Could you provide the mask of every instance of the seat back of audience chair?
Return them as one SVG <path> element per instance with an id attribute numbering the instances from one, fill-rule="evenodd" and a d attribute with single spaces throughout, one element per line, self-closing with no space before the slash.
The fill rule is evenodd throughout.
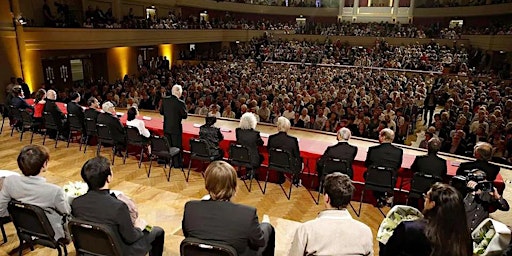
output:
<path id="1" fill-rule="evenodd" d="M 235 249 L 231 246 L 212 241 L 207 241 L 189 237 L 183 240 L 180 245 L 180 255 L 183 256 L 236 256 L 238 255 Z"/>
<path id="2" fill-rule="evenodd" d="M 69 222 L 69 229 L 77 254 L 78 255 L 111 256 L 122 256 L 121 248 L 111 229 L 105 225 L 76 219 L 74 219 Z"/>

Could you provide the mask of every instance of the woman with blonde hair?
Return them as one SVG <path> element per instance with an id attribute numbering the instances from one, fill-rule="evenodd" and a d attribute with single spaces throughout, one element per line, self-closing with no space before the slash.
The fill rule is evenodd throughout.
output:
<path id="1" fill-rule="evenodd" d="M 229 163 L 222 161 L 214 161 L 207 168 L 205 172 L 205 187 L 210 196 L 210 200 L 203 200 L 189 201 L 185 205 L 182 227 L 185 237 L 190 237 L 208 241 L 220 242 L 232 246 L 237 252 L 239 256 L 274 255 L 275 239 L 274 228 L 267 222 L 259 223 L 256 209 L 252 207 L 233 203 L 229 200 L 235 195 L 237 186 L 237 175 L 235 170 Z"/>

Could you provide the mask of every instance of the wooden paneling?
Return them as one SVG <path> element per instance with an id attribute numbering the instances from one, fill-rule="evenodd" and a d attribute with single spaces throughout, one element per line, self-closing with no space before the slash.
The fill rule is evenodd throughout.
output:
<path id="1" fill-rule="evenodd" d="M 414 8 L 414 17 L 455 17 L 478 16 L 488 16 L 504 14 L 508 14 L 512 12 L 512 3 L 507 3 L 503 4 L 499 4 L 480 6 L 453 7 L 437 8 Z"/>

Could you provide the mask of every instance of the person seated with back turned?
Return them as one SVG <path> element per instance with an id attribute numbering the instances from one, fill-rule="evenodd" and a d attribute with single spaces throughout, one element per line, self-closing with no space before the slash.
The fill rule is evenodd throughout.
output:
<path id="1" fill-rule="evenodd" d="M 428 154 L 421 156 L 416 156 L 416 157 L 411 167 L 411 171 L 420 173 L 432 175 L 439 178 L 444 179 L 447 174 L 447 164 L 445 159 L 441 158 L 437 155 L 442 145 L 441 141 L 437 138 L 431 138 L 428 142 L 427 146 Z"/>
<path id="2" fill-rule="evenodd" d="M 72 92 L 70 95 L 70 99 L 71 101 L 66 105 L 68 115 L 72 114 L 79 118 L 78 119 L 82 125 L 82 132 L 85 133 L 85 117 L 83 108 L 79 104 L 81 97 L 79 93 L 77 92 Z"/>
<path id="3" fill-rule="evenodd" d="M 131 219 L 129 207 L 123 202 L 110 193 L 109 187 L 113 179 L 113 174 L 110 161 L 101 155 L 88 160 L 83 166 L 81 170 L 81 177 L 87 184 L 89 188 L 87 193 L 74 199 L 71 206 L 73 216 L 81 220 L 107 225 L 112 228 L 115 237 L 120 243 L 122 255 L 133 256 L 145 255 L 148 251 L 150 256 L 159 256 L 163 254 L 165 231 L 157 226 L 153 226 L 150 231 L 146 230 L 147 225 L 146 221 L 140 218 L 136 219 L 134 224 Z"/>
<path id="4" fill-rule="evenodd" d="M 373 255 L 373 236 L 370 228 L 365 224 L 352 218 L 350 214 L 346 208 L 350 202 L 355 189 L 349 177 L 345 174 L 336 172 L 326 176 L 323 187 L 324 203 L 326 209 L 319 213 L 317 218 L 301 224 L 295 233 L 291 248 L 288 255 L 292 256 L 301 255 Z"/>
<path id="5" fill-rule="evenodd" d="M 437 182 L 431 188 L 425 195 L 423 214 L 425 218 L 413 221 L 403 221 L 398 225 L 389 239 L 386 245 L 380 248 L 379 256 L 385 256 L 412 255 L 417 256 L 468 256 L 473 255 L 472 241 L 469 230 L 467 226 L 462 196 L 454 187 Z"/>
<path id="6" fill-rule="evenodd" d="M 205 140 L 208 145 L 209 150 L 211 155 L 215 156 L 215 160 L 220 160 L 223 158 L 224 154 L 223 150 L 219 146 L 220 141 L 224 140 L 224 137 L 219 128 L 214 126 L 216 122 L 217 118 L 214 116 L 205 116 L 205 124 L 200 127 L 199 138 Z"/>
<path id="7" fill-rule="evenodd" d="M 256 117 L 251 113 L 246 113 L 241 116 L 239 126 L 235 131 L 236 133 L 236 142 L 239 144 L 247 147 L 251 156 L 251 163 L 254 167 L 258 167 L 263 161 L 263 155 L 259 154 L 258 147 L 264 144 L 259 131 L 255 130 L 257 123 Z"/>
<path id="8" fill-rule="evenodd" d="M 488 162 L 492 157 L 492 145 L 486 142 L 480 142 L 475 145 L 474 150 L 474 157 L 477 159 L 474 161 L 461 163 L 457 170 L 456 174 L 466 176 L 469 171 L 476 169 L 484 171 L 486 174 L 487 180 L 491 181 L 495 180 L 500 170 L 500 167 Z"/>
<path id="9" fill-rule="evenodd" d="M 150 132 L 145 126 L 145 125 L 144 121 L 136 118 L 139 113 L 137 107 L 133 106 L 128 109 L 127 114 L 127 120 L 126 125 L 129 126 L 136 127 L 141 135 L 146 138 L 150 138 Z"/>
<path id="10" fill-rule="evenodd" d="M 320 177 L 324 174 L 323 171 L 324 165 L 327 160 L 331 158 L 334 158 L 342 160 L 346 160 L 348 165 L 347 175 L 352 178 L 353 174 L 352 164 L 356 156 L 358 151 L 357 147 L 349 144 L 348 142 L 351 136 L 351 131 L 347 128 L 343 127 L 337 131 L 337 138 L 338 142 L 336 145 L 330 146 L 326 149 L 324 153 L 317 163 L 316 169 L 319 177 Z"/>
<path id="11" fill-rule="evenodd" d="M 33 110 L 35 108 L 34 107 L 28 104 L 23 97 L 24 96 L 23 93 L 22 87 L 19 85 L 15 85 L 12 90 L 12 97 L 10 102 L 8 103 L 18 109 L 25 110 L 25 109 L 29 109 Z"/>
<path id="12" fill-rule="evenodd" d="M 293 172 L 299 175 L 293 175 L 292 184 L 299 185 L 300 181 L 300 177 L 302 166 L 303 161 L 300 155 L 299 145 L 296 137 L 291 136 L 287 134 L 291 126 L 289 119 L 285 117 L 279 117 L 277 121 L 277 127 L 278 133 L 269 136 L 267 148 L 269 149 L 274 148 L 285 150 L 291 154 L 292 160 L 292 165 L 291 167 Z M 279 173 L 279 183 L 284 183 L 285 177 L 283 173 Z"/>
<path id="13" fill-rule="evenodd" d="M 490 191 L 487 187 L 487 190 L 480 186 L 478 182 L 474 180 L 469 180 L 466 185 L 470 191 L 467 193 L 464 199 L 464 204 L 467 218 L 468 226 L 472 232 L 482 221 L 489 217 L 489 212 L 495 209 L 503 211 L 508 211 L 510 208 L 508 203 L 499 193 L 494 185 Z M 473 178 L 487 183 L 486 173 L 480 170 L 477 170 L 472 172 Z"/>
<path id="14" fill-rule="evenodd" d="M 66 233 L 67 217 L 72 212 L 67 198 L 64 193 L 62 188 L 56 185 L 46 182 L 46 179 L 42 177 L 42 173 L 47 171 L 50 156 L 47 148 L 43 146 L 33 144 L 23 147 L 17 158 L 18 165 L 24 176 L 17 176 L 13 175 L 5 178 L 0 194 L 0 217 L 8 217 L 9 215 L 7 208 L 10 201 L 14 200 L 41 207 L 44 211 L 55 233 L 54 240 L 65 239 L 70 236 Z"/>
<path id="15" fill-rule="evenodd" d="M 44 112 L 46 112 L 50 114 L 58 128 L 59 132 L 60 135 L 58 139 L 67 140 L 63 135 L 67 135 L 68 131 L 65 126 L 66 122 L 66 116 L 60 109 L 57 105 L 56 103 L 57 95 L 55 91 L 53 90 L 48 90 L 46 94 L 46 102 L 44 108 Z M 50 137 L 55 137 L 55 135 L 50 133 Z"/>
<path id="16" fill-rule="evenodd" d="M 121 122 L 117 116 L 114 106 L 110 101 L 106 101 L 108 102 L 103 103 L 102 108 L 104 112 L 99 114 L 97 118 L 97 123 L 106 125 L 109 129 L 112 137 L 114 141 L 116 148 L 116 155 L 123 157 L 122 151 L 126 146 L 126 136 L 124 128 Z"/>
<path id="17" fill-rule="evenodd" d="M 402 149 L 398 148 L 391 144 L 394 139 L 394 132 L 388 128 L 383 128 L 379 133 L 379 139 L 380 145 L 370 147 L 367 153 L 367 157 L 365 161 L 365 164 L 368 168 L 373 166 L 376 167 L 384 167 L 393 168 L 393 173 L 394 181 L 396 181 L 397 174 L 399 169 L 401 168 L 403 152 Z M 386 194 L 379 192 L 374 192 L 374 194 L 377 199 L 378 206 L 382 206 L 387 203 L 389 205 L 392 201 L 393 197 L 387 197 Z M 365 178 L 367 173 L 365 171 Z"/>
<path id="18" fill-rule="evenodd" d="M 87 101 L 88 108 L 84 111 L 84 117 L 86 118 L 90 118 L 96 121 L 100 111 L 98 111 L 100 105 L 98 100 L 94 97 L 90 97 Z"/>
<path id="19" fill-rule="evenodd" d="M 266 222 L 259 223 L 256 209 L 252 207 L 233 203 L 229 200 L 236 194 L 237 180 L 237 175 L 235 169 L 229 164 L 223 161 L 214 161 L 207 168 L 205 172 L 205 187 L 210 196 L 210 200 L 190 201 L 185 204 L 182 225 L 182 229 L 185 237 L 191 237 L 203 240 L 222 243 L 232 246 L 237 252 L 239 256 L 269 256 L 274 255 L 275 239 L 275 231 L 271 224 Z"/>

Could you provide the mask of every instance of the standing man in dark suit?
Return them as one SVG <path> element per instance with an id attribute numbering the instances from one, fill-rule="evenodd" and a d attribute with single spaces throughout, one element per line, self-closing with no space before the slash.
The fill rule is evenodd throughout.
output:
<path id="1" fill-rule="evenodd" d="M 122 157 L 122 152 L 126 146 L 126 137 L 125 130 L 122 124 L 119 119 L 116 115 L 116 111 L 112 102 L 108 101 L 102 104 L 102 108 L 105 113 L 99 113 L 97 119 L 97 123 L 106 125 L 109 129 L 112 137 L 114 141 L 116 148 L 115 155 Z"/>
<path id="2" fill-rule="evenodd" d="M 286 133 L 289 131 L 291 124 L 288 118 L 280 116 L 277 121 L 277 125 L 278 133 L 269 136 L 267 148 L 268 146 L 269 152 L 271 148 L 276 148 L 288 151 L 291 155 L 292 159 L 292 170 L 299 175 L 293 175 L 292 183 L 298 186 L 300 178 L 300 174 L 302 167 L 302 158 L 300 157 L 300 153 L 299 146 L 297 138 L 289 135 Z M 283 183 L 285 180 L 284 174 L 280 173 L 280 178 L 279 182 Z"/>
<path id="3" fill-rule="evenodd" d="M 123 202 L 110 193 L 109 187 L 113 178 L 110 162 L 106 157 L 98 156 L 87 161 L 81 169 L 81 177 L 87 184 L 89 188 L 87 193 L 73 200 L 71 207 L 73 216 L 79 219 L 109 226 L 114 231 L 114 235 L 120 243 L 122 255 L 133 256 L 145 255 L 148 251 L 150 256 L 161 256 L 163 253 L 165 233 L 163 229 L 157 226 L 152 226 L 151 231 L 147 231 L 147 222 L 141 218 L 137 218 L 133 223 L 130 216 L 130 212 L 128 206 Z"/>
<path id="4" fill-rule="evenodd" d="M 429 140 L 427 145 L 428 153 L 427 155 L 420 156 L 416 156 L 416 157 L 411 167 L 411 171 L 426 174 L 432 175 L 438 177 L 442 179 L 447 176 L 447 167 L 446 160 L 438 156 L 437 153 L 440 149 L 442 144 L 438 138 L 433 138 Z"/>
<path id="5" fill-rule="evenodd" d="M 380 131 L 379 135 L 379 139 L 380 145 L 369 147 L 365 164 L 368 168 L 372 167 L 388 167 L 393 169 L 393 173 L 394 181 L 396 181 L 398 171 L 401 166 L 403 153 L 402 149 L 398 148 L 391 144 L 394 139 L 394 133 L 390 128 L 385 128 Z M 387 197 L 386 194 L 380 193 L 375 192 L 374 194 L 377 199 L 379 206 L 384 205 L 387 201 L 388 205 L 394 199 L 391 197 Z"/>
<path id="6" fill-rule="evenodd" d="M 59 139 L 66 140 L 68 139 L 61 135 L 64 134 L 68 134 L 68 131 L 66 125 L 65 127 L 66 121 L 66 116 L 60 109 L 56 104 L 57 95 L 55 91 L 53 90 L 48 90 L 46 94 L 46 102 L 44 108 L 44 112 L 48 112 L 51 115 L 59 130 L 59 134 L 61 134 Z"/>
<path id="7" fill-rule="evenodd" d="M 342 127 L 344 128 L 339 129 L 337 133 L 337 138 L 338 142 L 336 145 L 330 146 L 326 149 L 324 153 L 317 163 L 316 169 L 319 177 L 321 177 L 323 174 L 324 163 L 330 158 L 334 158 L 342 160 L 346 160 L 348 164 L 348 171 L 347 175 L 352 179 L 353 177 L 353 173 L 352 164 L 357 154 L 358 148 L 355 146 L 349 144 L 348 141 L 351 136 L 351 132 L 348 128 Z"/>
<path id="8" fill-rule="evenodd" d="M 160 109 L 160 114 L 164 116 L 164 131 L 165 135 L 172 146 L 180 148 L 180 154 L 174 157 L 173 162 L 175 168 L 180 168 L 182 165 L 182 158 L 181 154 L 182 148 L 182 135 L 183 131 L 182 124 L 182 120 L 187 118 L 186 106 L 184 102 L 180 98 L 182 95 L 182 87 L 177 84 L 172 87 L 172 94 L 170 97 L 166 97 L 162 99 L 162 103 Z"/>
<path id="9" fill-rule="evenodd" d="M 495 180 L 500 170 L 500 167 L 488 162 L 492 157 L 492 145 L 486 142 L 480 142 L 475 145 L 474 152 L 475 161 L 461 163 L 456 173 L 458 175 L 462 175 L 466 176 L 468 172 L 466 171 L 471 171 L 475 169 L 481 170 L 486 173 L 487 180 L 491 181 Z"/>
<path id="10" fill-rule="evenodd" d="M 85 117 L 83 108 L 79 104 L 81 97 L 79 93 L 77 92 L 72 92 L 70 95 L 70 100 L 71 100 L 67 105 L 67 113 L 76 116 L 82 125 L 82 131 L 85 132 Z"/>
<path id="11" fill-rule="evenodd" d="M 274 255 L 275 240 L 275 234 L 274 229 L 263 216 L 263 223 L 259 223 L 256 209 L 252 207 L 233 203 L 229 200 L 236 194 L 237 180 L 237 175 L 235 169 L 229 164 L 223 161 L 214 161 L 207 168 L 205 172 L 205 187 L 209 194 L 210 200 L 192 201 L 187 202 L 185 206 L 182 224 L 182 229 L 185 237 L 190 237 L 210 241 L 219 242 L 233 247 L 237 252 L 239 256 L 270 256 Z"/>

